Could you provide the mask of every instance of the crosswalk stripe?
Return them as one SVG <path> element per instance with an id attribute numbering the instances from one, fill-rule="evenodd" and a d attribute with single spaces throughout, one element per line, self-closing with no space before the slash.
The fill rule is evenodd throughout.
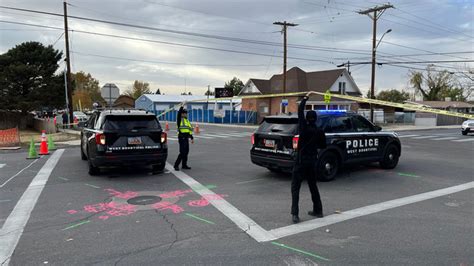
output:
<path id="1" fill-rule="evenodd" d="M 451 140 L 454 142 L 465 142 L 474 141 L 474 138 L 468 138 L 470 139 L 465 139 Z"/>
<path id="2" fill-rule="evenodd" d="M 454 137 L 443 137 L 441 138 L 436 138 L 431 140 L 435 140 L 438 141 L 441 140 L 453 140 L 458 138 Z"/>
<path id="3" fill-rule="evenodd" d="M 198 136 L 193 136 L 196 138 L 211 139 L 212 139 L 212 137 L 205 135 L 200 135 Z"/>
<path id="4" fill-rule="evenodd" d="M 418 137 L 414 137 L 411 139 L 425 139 L 437 137 L 438 136 L 422 136 Z"/>
<path id="5" fill-rule="evenodd" d="M 420 136 L 421 135 L 402 135 L 400 136 L 398 137 L 400 138 L 415 137 Z"/>
<path id="6" fill-rule="evenodd" d="M 0 168 L 2 168 L 7 164 L 0 164 Z"/>

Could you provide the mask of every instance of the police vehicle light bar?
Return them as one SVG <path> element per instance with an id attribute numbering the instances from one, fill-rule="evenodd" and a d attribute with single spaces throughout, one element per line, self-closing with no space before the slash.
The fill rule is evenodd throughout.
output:
<path id="1" fill-rule="evenodd" d="M 345 113 L 348 111 L 346 110 L 319 110 L 316 112 L 321 113 Z"/>

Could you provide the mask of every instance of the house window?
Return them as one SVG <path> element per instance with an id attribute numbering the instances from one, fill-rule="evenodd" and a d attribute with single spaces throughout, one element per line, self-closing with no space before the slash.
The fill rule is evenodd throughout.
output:
<path id="1" fill-rule="evenodd" d="M 346 82 L 339 82 L 339 94 L 345 94 L 346 92 Z"/>
<path id="2" fill-rule="evenodd" d="M 313 105 L 306 105 L 305 108 L 305 110 L 313 110 Z"/>
<path id="3" fill-rule="evenodd" d="M 269 110 L 268 106 L 260 106 L 260 111 L 259 109 L 260 113 L 268 113 L 269 111 Z"/>

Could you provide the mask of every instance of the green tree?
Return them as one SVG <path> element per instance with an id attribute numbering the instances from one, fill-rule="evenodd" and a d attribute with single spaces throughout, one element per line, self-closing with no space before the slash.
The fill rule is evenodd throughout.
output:
<path id="1" fill-rule="evenodd" d="M 450 90 L 452 88 L 453 80 L 452 74 L 446 70 L 440 71 L 435 70 L 432 66 L 428 66 L 425 72 L 413 71 L 410 74 L 410 83 L 414 88 L 416 93 L 420 92 L 424 100 L 429 101 L 436 101 L 443 100 L 443 92 Z"/>
<path id="2" fill-rule="evenodd" d="M 410 94 L 407 92 L 403 91 L 399 91 L 395 89 L 390 89 L 392 90 L 387 90 L 379 92 L 377 96 L 376 95 L 376 99 L 386 101 L 392 102 L 401 103 L 410 99 Z"/>
<path id="3" fill-rule="evenodd" d="M 144 94 L 152 94 L 152 93 L 149 87 L 149 83 L 143 81 L 135 80 L 133 85 L 132 86 L 131 90 L 125 92 L 125 95 L 127 95 L 135 99 L 135 100 Z"/>
<path id="4" fill-rule="evenodd" d="M 233 78 L 233 79 L 225 83 L 225 88 L 232 88 L 234 95 L 238 95 L 243 88 L 244 88 L 244 84 L 241 80 L 236 77 Z"/>
<path id="5" fill-rule="evenodd" d="M 5 53 L 0 55 L 0 109 L 11 110 L 20 110 L 24 112 L 42 108 L 63 108 L 65 104 L 64 89 L 65 91 L 63 72 L 56 76 L 55 74 L 59 67 L 58 63 L 62 57 L 62 52 L 54 49 L 51 45 L 45 46 L 38 42 L 26 42 L 15 46 Z"/>
<path id="6" fill-rule="evenodd" d="M 100 92 L 99 82 L 97 79 L 93 78 L 91 74 L 90 73 L 86 73 L 82 71 L 80 71 L 72 75 L 72 79 L 73 85 L 74 90 L 80 90 L 86 92 L 91 98 L 92 102 L 104 102 L 104 100 Z"/>

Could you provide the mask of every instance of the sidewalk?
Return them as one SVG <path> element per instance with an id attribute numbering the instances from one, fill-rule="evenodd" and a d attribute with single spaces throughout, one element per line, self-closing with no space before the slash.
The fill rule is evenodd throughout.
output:
<path id="1" fill-rule="evenodd" d="M 433 126 L 429 127 L 425 126 L 403 125 L 393 125 L 395 126 L 389 125 L 391 126 L 386 126 L 382 127 L 382 130 L 385 131 L 409 131 L 424 130 L 428 130 L 447 129 L 459 129 L 462 127 L 459 125 L 439 126 Z"/>

